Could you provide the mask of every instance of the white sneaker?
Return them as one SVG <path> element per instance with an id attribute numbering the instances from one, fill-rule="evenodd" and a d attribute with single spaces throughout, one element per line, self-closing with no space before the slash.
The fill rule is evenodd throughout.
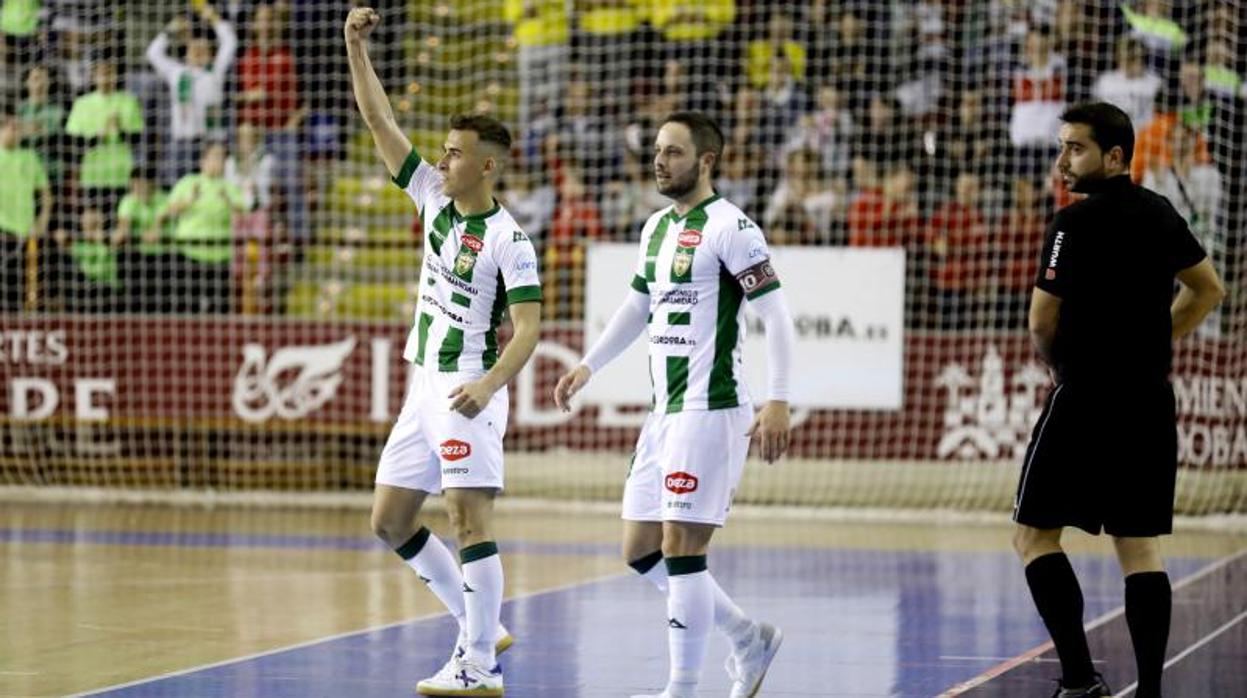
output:
<path id="1" fill-rule="evenodd" d="M 783 636 L 780 629 L 768 623 L 759 623 L 755 639 L 741 653 L 735 653 L 728 658 L 727 665 L 728 674 L 733 680 L 730 698 L 752 698 L 757 695 L 769 667 L 782 642 Z"/>
<path id="2" fill-rule="evenodd" d="M 499 697 L 504 695 L 503 677 L 500 665 L 487 670 L 468 660 L 455 658 L 450 661 L 443 669 L 433 676 L 418 683 L 416 693 L 432 696 L 476 696 Z"/>
<path id="3" fill-rule="evenodd" d="M 514 644 L 515 640 L 505 627 L 499 624 L 495 640 L 495 656 L 500 655 L 508 649 Z M 460 635 L 457 639 L 456 644 L 452 652 L 450 662 L 465 656 L 466 637 Z"/>

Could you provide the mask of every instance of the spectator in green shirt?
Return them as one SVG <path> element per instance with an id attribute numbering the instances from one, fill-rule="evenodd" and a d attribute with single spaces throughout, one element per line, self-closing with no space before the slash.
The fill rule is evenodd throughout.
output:
<path id="1" fill-rule="evenodd" d="M 206 148 L 201 159 L 200 173 L 184 176 L 174 187 L 164 208 L 157 217 L 155 224 L 158 229 L 168 221 L 175 221 L 172 238 L 174 248 L 180 257 L 175 289 L 174 309 L 178 312 L 229 312 L 229 273 L 233 250 L 233 215 L 251 210 L 252 200 L 223 177 L 227 152 L 224 144 L 214 142 Z"/>
<path id="2" fill-rule="evenodd" d="M 35 151 L 39 154 L 50 179 L 57 184 L 61 181 L 64 126 L 66 116 L 64 106 L 49 99 L 51 82 L 48 67 L 39 64 L 28 71 L 25 82 L 26 99 L 21 102 L 18 109 L 22 145 Z"/>
<path id="3" fill-rule="evenodd" d="M 123 191 L 128 187 L 133 166 L 132 139 L 145 129 L 139 102 L 135 96 L 127 92 L 118 90 L 118 77 L 116 65 L 108 61 L 99 61 L 94 67 L 93 74 L 96 90 L 79 97 L 72 106 L 66 127 L 67 134 L 83 139 L 82 147 L 84 152 L 79 171 L 79 183 L 90 205 L 95 205 L 111 214 Z"/>
<path id="4" fill-rule="evenodd" d="M 25 287 L 26 242 L 28 238 L 39 238 L 47 231 L 53 204 L 53 199 L 46 172 L 38 155 L 33 151 L 19 146 L 19 122 L 15 114 L 7 113 L 0 117 L 0 286 L 0 311 L 17 311 L 23 307 Z"/>
<path id="5" fill-rule="evenodd" d="M 155 226 L 156 219 L 168 200 L 168 193 L 155 185 L 153 174 L 139 169 L 133 176 L 130 190 L 119 204 L 116 216 L 117 226 L 112 238 L 119 247 L 121 272 L 128 297 L 127 307 L 134 312 L 169 312 L 171 308 L 167 291 L 175 261 L 168 245 L 172 232 L 169 225 Z"/>
<path id="6" fill-rule="evenodd" d="M 121 289 L 116 243 L 107 232 L 104 213 L 99 208 L 87 207 L 81 214 L 78 234 L 59 229 L 55 235 L 60 257 L 58 280 L 65 309 L 71 312 L 95 313 L 114 311 Z"/>

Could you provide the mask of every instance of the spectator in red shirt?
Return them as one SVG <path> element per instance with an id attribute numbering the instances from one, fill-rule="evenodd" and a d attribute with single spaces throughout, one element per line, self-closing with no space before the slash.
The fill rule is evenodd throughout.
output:
<path id="1" fill-rule="evenodd" d="M 918 241 L 920 223 L 917 198 L 913 188 L 914 182 L 913 172 L 907 164 L 898 163 L 893 165 L 880 186 L 864 185 L 852 203 L 848 214 L 849 244 L 856 247 L 889 247 L 900 246 L 912 250 Z"/>
<path id="2" fill-rule="evenodd" d="M 558 319 L 569 319 L 582 316 L 584 308 L 583 297 L 585 262 L 585 240 L 602 238 L 604 231 L 601 214 L 578 167 L 565 162 L 562 169 L 562 175 L 557 186 L 558 201 L 544 250 L 545 260 L 543 272 L 549 292 L 546 297 L 556 301 L 548 304 L 547 317 Z"/>
<path id="3" fill-rule="evenodd" d="M 282 17 L 277 4 L 262 4 L 255 9 L 250 26 L 250 44 L 239 63 L 240 95 L 238 122 L 260 126 L 267 134 L 264 148 L 276 159 L 275 180 L 285 204 L 285 218 L 294 239 L 303 240 L 309 236 L 306 195 L 300 159 L 300 128 L 307 111 L 301 104 L 297 80 L 297 69 L 293 53 L 282 37 Z"/>
<path id="4" fill-rule="evenodd" d="M 931 216 L 927 229 L 927 251 L 931 261 L 930 276 L 935 304 L 933 310 L 938 326 L 948 329 L 957 329 L 968 327 L 972 321 L 974 303 L 986 288 L 986 262 L 988 242 L 987 223 L 980 206 L 981 183 L 978 175 L 966 172 L 957 176 L 953 199 L 941 204 Z"/>
<path id="5" fill-rule="evenodd" d="M 1039 182 L 1026 177 L 1017 177 L 1013 182 L 1010 200 L 996 227 L 991 246 L 992 256 L 998 272 L 1002 316 L 1006 321 L 1008 330 L 1026 328 L 1030 296 L 1035 283 L 1040 253 L 1044 240 L 1047 216 Z"/>

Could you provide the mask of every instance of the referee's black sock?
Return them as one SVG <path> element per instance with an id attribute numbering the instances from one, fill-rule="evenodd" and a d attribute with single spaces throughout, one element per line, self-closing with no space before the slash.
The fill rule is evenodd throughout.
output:
<path id="1" fill-rule="evenodd" d="M 1171 619 L 1172 595 L 1169 577 L 1164 571 L 1133 573 L 1125 578 L 1125 614 L 1134 649 L 1138 672 L 1138 687 L 1135 698 L 1160 698 L 1161 679 Z"/>
<path id="2" fill-rule="evenodd" d="M 1072 688 L 1088 686 L 1095 680 L 1093 667 L 1083 625 L 1084 602 L 1079 583 L 1066 555 L 1062 553 L 1051 553 L 1035 559 L 1025 568 L 1026 578 L 1038 611 L 1054 642 L 1062 668 L 1062 686 Z"/>

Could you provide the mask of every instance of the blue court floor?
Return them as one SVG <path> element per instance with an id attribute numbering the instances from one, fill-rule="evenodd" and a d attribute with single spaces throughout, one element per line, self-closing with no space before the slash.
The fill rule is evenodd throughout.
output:
<path id="1" fill-rule="evenodd" d="M 1010 552 L 731 547 L 712 552 L 711 571 L 749 614 L 778 624 L 787 636 L 760 696 L 1049 696 L 1058 671 L 1017 562 Z M 504 620 L 518 641 L 502 658 L 508 697 L 570 698 L 580 696 L 623 696 L 662 689 L 666 668 L 666 620 L 663 600 L 655 590 L 631 575 L 621 575 L 505 601 Z M 453 621 L 443 615 L 379 628 L 82 695 L 199 698 L 218 696 L 386 698 L 412 695 L 414 683 L 442 665 L 454 636 Z M 1171 557 L 1167 563 L 1175 584 L 1174 620 L 1165 690 L 1171 698 L 1247 696 L 1247 556 L 1227 558 Z M 1115 559 L 1100 555 L 1076 555 L 1073 560 L 1083 586 L 1093 652 L 1101 670 L 1117 690 L 1127 687 L 1135 676 L 1122 613 L 1122 583 Z M 376 545 L 366 539 L 236 536 L 180 540 L 182 545 L 265 546 L 330 545 L 371 549 Z M 503 554 L 614 555 L 614 544 L 502 542 Z M 703 677 L 701 695 L 725 696 L 729 685 L 722 668 L 726 645 L 715 639 Z M 158 532 L 145 541 L 114 533 L 108 544 L 178 545 L 177 536 L 162 541 Z M 9 532 L 0 542 L 55 540 L 58 532 Z"/>

